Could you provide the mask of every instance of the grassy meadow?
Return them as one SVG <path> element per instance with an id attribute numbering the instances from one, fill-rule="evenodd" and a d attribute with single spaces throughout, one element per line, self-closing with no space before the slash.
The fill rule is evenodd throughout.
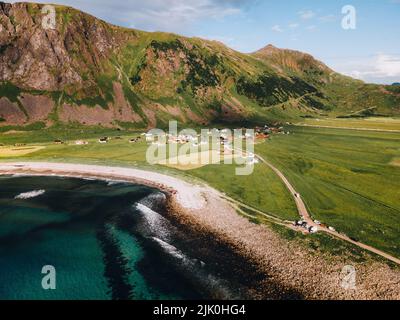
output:
<path id="1" fill-rule="evenodd" d="M 400 256 L 400 168 L 394 165 L 392 161 L 400 156 L 400 134 L 396 133 L 346 130 L 304 127 L 289 127 L 291 135 L 275 135 L 269 142 L 256 146 L 256 152 L 263 156 L 281 170 L 301 194 L 314 218 L 335 227 L 339 231 L 349 236 L 383 250 L 396 256 Z"/>
<path id="2" fill-rule="evenodd" d="M 306 119 L 299 124 L 314 126 L 340 128 L 365 129 L 375 131 L 375 130 L 390 131 L 400 131 L 400 118 L 374 117 L 369 117 L 365 118 L 355 118 L 351 119 L 335 118 L 313 119 Z"/>

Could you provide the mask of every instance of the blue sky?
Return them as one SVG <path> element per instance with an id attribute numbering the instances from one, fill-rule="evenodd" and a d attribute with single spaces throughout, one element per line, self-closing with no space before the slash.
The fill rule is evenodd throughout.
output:
<path id="1" fill-rule="evenodd" d="M 71 0 L 55 0 L 51 2 L 70 5 L 83 10 L 114 24 L 151 31 L 155 30 L 173 32 L 189 36 L 195 36 L 222 41 L 231 48 L 244 52 L 252 52 L 270 43 L 278 47 L 294 49 L 310 53 L 337 71 L 371 82 L 384 83 L 400 82 L 400 0 L 242 0 Z M 343 30 L 341 23 L 344 16 L 341 9 L 346 5 L 352 5 L 356 10 L 356 30 Z"/>

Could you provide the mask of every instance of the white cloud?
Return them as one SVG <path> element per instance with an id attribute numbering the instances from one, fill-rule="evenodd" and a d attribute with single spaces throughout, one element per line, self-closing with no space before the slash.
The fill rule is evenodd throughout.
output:
<path id="1" fill-rule="evenodd" d="M 316 15 L 315 14 L 312 10 L 307 10 L 305 11 L 299 11 L 298 14 L 302 19 L 307 20 L 312 18 Z"/>
<path id="2" fill-rule="evenodd" d="M 359 59 L 356 61 L 347 61 L 336 68 L 338 71 L 355 78 L 369 82 L 388 83 L 396 82 L 400 81 L 400 56 L 388 55 L 389 54 L 379 53 L 381 54 L 375 55 L 371 58 Z"/>
<path id="3" fill-rule="evenodd" d="M 288 28 L 295 29 L 299 27 L 299 24 L 297 23 L 292 23 L 288 25 L 290 27 Z"/>
<path id="4" fill-rule="evenodd" d="M 394 76 L 400 76 L 400 57 L 392 56 L 383 54 L 379 54 L 376 60 L 376 68 L 377 74 L 379 74 L 383 76 L 393 77 Z"/>
<path id="5" fill-rule="evenodd" d="M 277 32 L 281 32 L 285 31 L 279 26 L 281 25 L 274 25 L 271 29 L 272 31 Z"/>
<path id="6" fill-rule="evenodd" d="M 316 26 L 314 25 L 309 25 L 311 26 L 307 26 L 306 29 L 306 30 L 311 31 L 316 30 Z"/>

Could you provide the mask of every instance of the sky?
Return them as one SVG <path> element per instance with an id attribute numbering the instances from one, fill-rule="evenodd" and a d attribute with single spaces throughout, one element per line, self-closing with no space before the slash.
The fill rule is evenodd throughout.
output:
<path id="1" fill-rule="evenodd" d="M 196 36 L 219 41 L 236 50 L 243 52 L 253 52 L 269 44 L 282 48 L 298 50 L 309 53 L 336 71 L 368 82 L 387 83 L 400 82 L 400 0 L 246 0 L 68 0 L 53 0 L 49 2 L 69 5 L 82 10 L 114 24 L 149 31 L 166 31 L 188 36 Z M 355 12 L 343 11 L 349 4 Z M 350 22 L 352 28 L 343 28 L 343 19 L 348 27 Z M 45 3 L 50 1 L 36 1 Z"/>

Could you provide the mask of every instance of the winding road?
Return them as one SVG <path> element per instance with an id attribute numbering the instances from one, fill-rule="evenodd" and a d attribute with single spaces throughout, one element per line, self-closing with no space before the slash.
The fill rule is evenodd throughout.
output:
<path id="1" fill-rule="evenodd" d="M 338 232 L 331 230 L 330 229 L 316 224 L 308 211 L 306 206 L 299 193 L 295 189 L 282 172 L 259 155 L 254 155 L 263 163 L 269 167 L 278 175 L 285 185 L 293 197 L 295 201 L 298 211 L 303 220 L 306 221 L 309 226 L 317 227 L 319 231 L 325 232 L 335 237 L 353 244 L 363 249 L 378 255 L 387 259 L 399 265 L 400 265 L 400 259 L 399 259 L 384 252 L 371 246 L 353 240 L 349 237 Z"/>

